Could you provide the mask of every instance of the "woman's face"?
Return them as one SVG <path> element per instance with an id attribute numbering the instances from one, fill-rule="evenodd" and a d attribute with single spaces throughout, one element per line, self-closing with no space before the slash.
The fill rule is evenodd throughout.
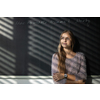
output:
<path id="1" fill-rule="evenodd" d="M 67 48 L 71 48 L 71 38 L 69 34 L 70 33 L 63 33 L 61 37 L 60 44 L 61 42 L 62 47 Z"/>

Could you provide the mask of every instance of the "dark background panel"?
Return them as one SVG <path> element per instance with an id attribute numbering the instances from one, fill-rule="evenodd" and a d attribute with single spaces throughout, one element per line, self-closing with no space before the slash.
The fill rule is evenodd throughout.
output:
<path id="1" fill-rule="evenodd" d="M 1 24 L 0 31 L 0 54 L 1 52 L 0 59 L 0 75 L 36 75 L 34 76 L 43 75 L 51 75 L 51 60 L 52 54 L 56 52 L 59 41 L 60 34 L 65 30 L 68 29 L 72 31 L 75 36 L 76 43 L 74 49 L 75 52 L 82 52 L 85 54 L 87 66 L 87 74 L 90 75 L 100 75 L 100 41 L 99 43 L 100 37 L 100 18 L 98 17 L 16 17 L 12 18 L 8 17 L 1 17 L 0 20 L 0 26 Z"/>

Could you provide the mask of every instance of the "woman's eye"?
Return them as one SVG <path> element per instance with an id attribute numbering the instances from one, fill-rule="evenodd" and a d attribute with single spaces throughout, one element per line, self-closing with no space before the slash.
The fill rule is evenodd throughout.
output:
<path id="1" fill-rule="evenodd" d="M 64 37 L 61 37 L 61 39 L 64 39 Z"/>

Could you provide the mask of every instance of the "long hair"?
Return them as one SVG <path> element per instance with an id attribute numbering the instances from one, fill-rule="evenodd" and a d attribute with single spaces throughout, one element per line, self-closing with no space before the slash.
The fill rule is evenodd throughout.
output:
<path id="1" fill-rule="evenodd" d="M 57 51 L 58 57 L 58 71 L 61 73 L 65 73 L 66 68 L 65 67 L 65 63 L 66 55 L 65 51 L 64 51 L 62 46 L 61 43 L 61 37 L 63 33 L 69 33 L 70 36 L 72 41 L 71 42 L 71 49 L 73 50 L 74 45 L 75 43 L 75 39 L 73 34 L 70 30 L 66 30 L 62 32 L 60 36 L 60 41 L 58 47 L 58 51 L 57 49 L 58 53 Z"/>

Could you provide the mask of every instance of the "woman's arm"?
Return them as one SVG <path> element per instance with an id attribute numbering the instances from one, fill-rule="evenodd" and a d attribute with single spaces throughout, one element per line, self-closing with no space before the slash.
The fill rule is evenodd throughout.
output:
<path id="1" fill-rule="evenodd" d="M 58 62 L 57 57 L 54 53 L 52 56 L 51 67 L 51 75 L 53 76 L 54 73 L 57 73 Z"/>
<path id="2" fill-rule="evenodd" d="M 74 81 L 75 81 L 75 75 L 67 74 L 67 79 Z"/>
<path id="3" fill-rule="evenodd" d="M 76 82 L 75 77 L 74 75 L 67 74 L 67 79 L 66 84 L 84 84 L 86 83 L 82 80 L 77 80 Z M 64 78 L 64 73 L 56 73 L 53 75 L 53 79 L 56 81 L 58 81 Z"/>
<path id="4" fill-rule="evenodd" d="M 54 73 L 53 76 L 54 80 L 56 81 L 60 80 L 64 78 L 64 73 Z M 75 76 L 70 74 L 67 74 L 67 79 L 74 81 L 75 81 Z"/>
<path id="5" fill-rule="evenodd" d="M 74 81 L 67 79 L 66 85 L 67 84 L 85 84 L 85 82 L 83 82 L 83 80 Z"/>
<path id="6" fill-rule="evenodd" d="M 66 74 L 68 75 L 66 84 L 85 84 L 84 80 L 77 80 L 76 82 L 76 77 L 74 75 Z"/>

